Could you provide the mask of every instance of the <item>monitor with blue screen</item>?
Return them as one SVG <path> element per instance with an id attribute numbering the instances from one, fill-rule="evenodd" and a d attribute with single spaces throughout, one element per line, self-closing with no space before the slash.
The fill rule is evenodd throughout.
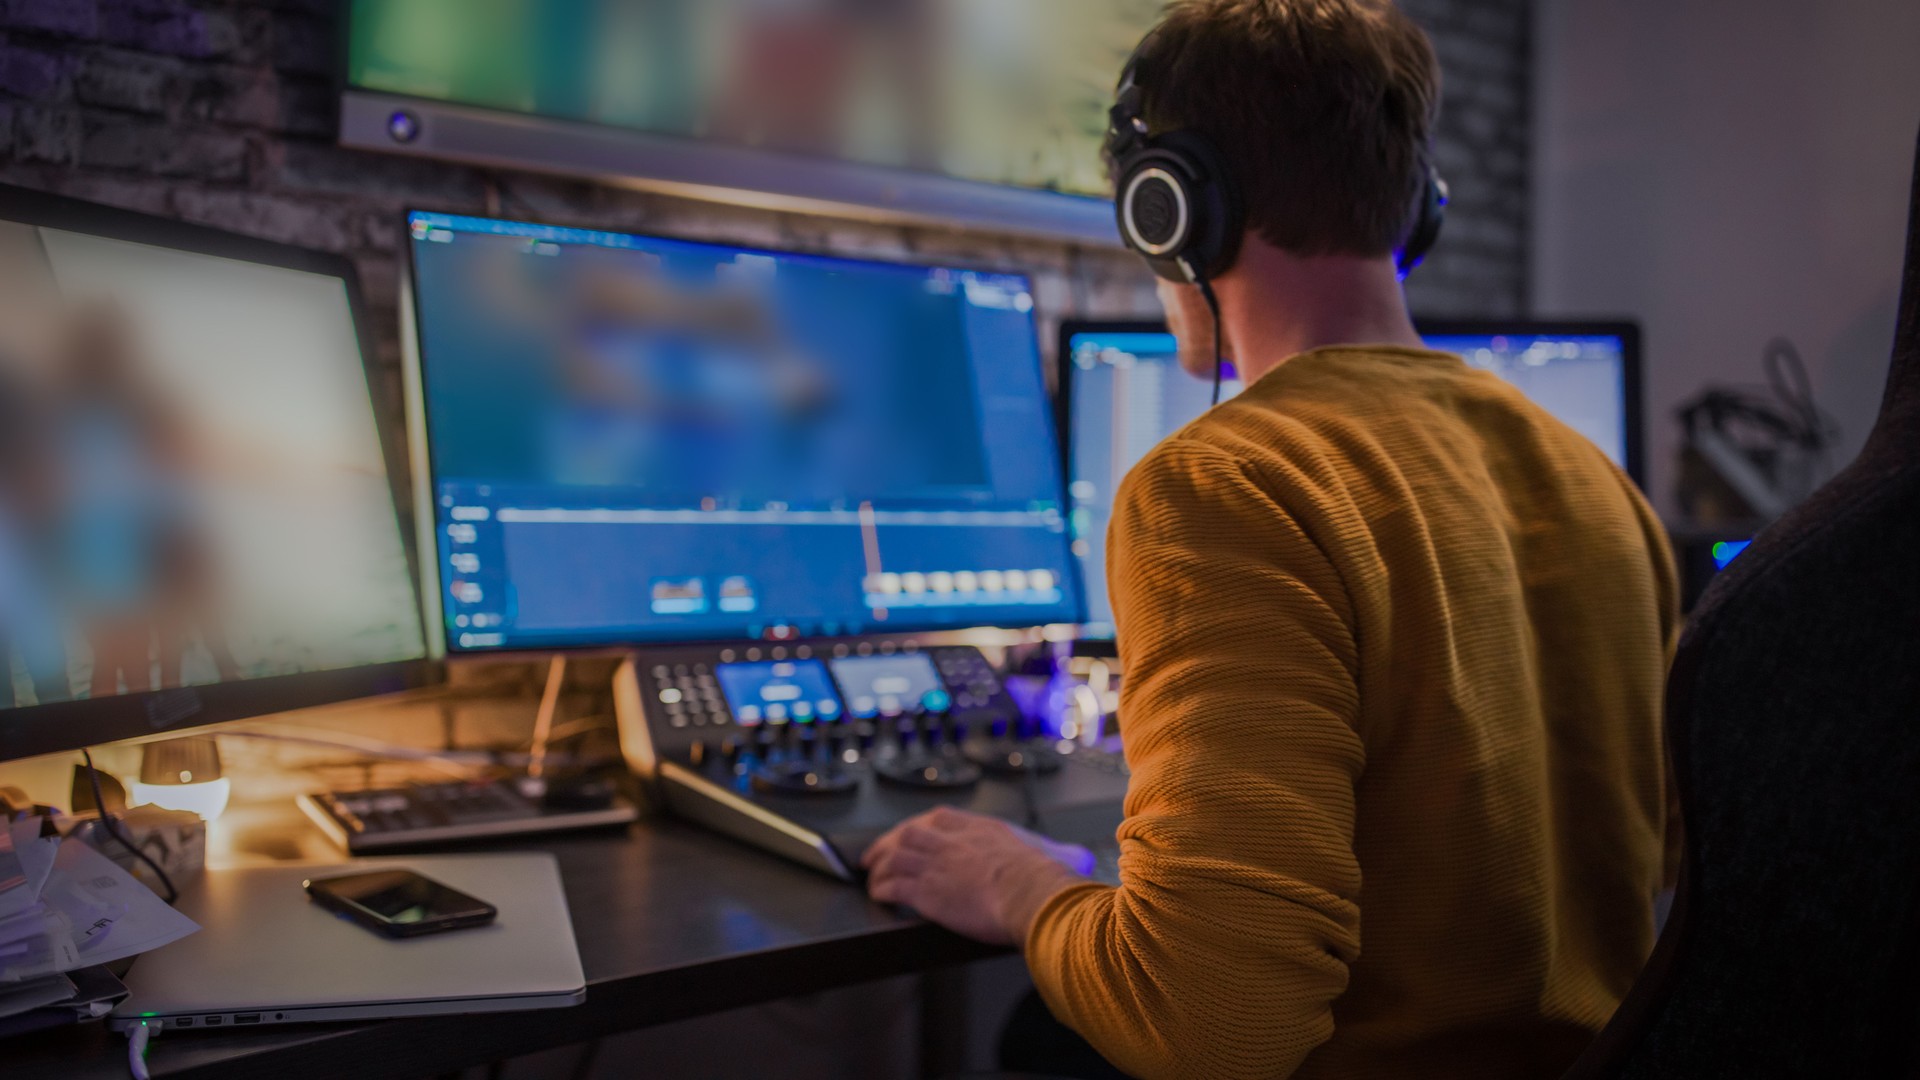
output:
<path id="1" fill-rule="evenodd" d="M 761 638 L 1077 621 L 1083 609 L 1066 531 L 1060 461 L 1035 333 L 1031 285 L 1021 275 L 824 257 L 473 217 L 410 214 L 416 400 L 424 416 L 426 470 L 441 622 L 450 650 L 544 649 L 664 641 Z"/>
<path id="2" fill-rule="evenodd" d="M 1063 325 L 1059 348 L 1060 418 L 1067 440 L 1072 545 L 1082 564 L 1089 618 L 1083 636 L 1096 641 L 1113 637 L 1112 617 L 1105 586 L 1105 545 L 1113 495 L 1128 470 L 1156 444 L 1209 408 L 1211 385 L 1180 370 L 1175 340 L 1160 323 L 1071 323 Z M 1597 445 L 1637 481 L 1641 481 L 1640 361 L 1638 327 L 1625 322 L 1421 321 L 1420 330 L 1429 347 L 1460 355 L 1470 364 L 1494 372 Z M 1228 397 L 1239 388 L 1229 380 L 1222 394 Z"/>

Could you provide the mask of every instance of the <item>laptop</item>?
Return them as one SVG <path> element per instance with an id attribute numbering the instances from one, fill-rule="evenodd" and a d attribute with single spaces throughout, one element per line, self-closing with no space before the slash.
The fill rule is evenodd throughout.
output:
<path id="1" fill-rule="evenodd" d="M 202 926 L 202 931 L 140 957 L 125 980 L 131 995 L 110 1014 L 116 1031 L 157 1020 L 171 1030 L 544 1009 L 580 1004 L 585 999 L 585 982 L 557 864 L 549 853 L 513 853 L 368 859 L 332 864 L 289 864 L 210 871 L 179 901 L 179 909 Z M 335 915 L 308 899 L 303 880 L 371 869 L 409 869 L 490 903 L 500 912 L 493 925 L 391 940 Z"/>

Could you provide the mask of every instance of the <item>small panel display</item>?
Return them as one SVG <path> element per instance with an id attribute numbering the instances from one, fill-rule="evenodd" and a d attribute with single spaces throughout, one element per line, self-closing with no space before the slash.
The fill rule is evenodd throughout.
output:
<path id="1" fill-rule="evenodd" d="M 722 691 L 739 725 L 752 726 L 767 722 L 782 723 L 790 721 L 798 723 L 837 719 L 842 713 L 842 702 L 822 661 L 808 660 L 730 663 L 719 665 L 716 670 Z"/>
<path id="2" fill-rule="evenodd" d="M 879 716 L 894 716 L 921 711 L 944 712 L 951 706 L 951 699 L 928 656 L 920 653 L 902 653 L 893 655 L 843 657 L 832 660 L 833 675 L 845 692 L 850 715 L 863 719 Z"/>

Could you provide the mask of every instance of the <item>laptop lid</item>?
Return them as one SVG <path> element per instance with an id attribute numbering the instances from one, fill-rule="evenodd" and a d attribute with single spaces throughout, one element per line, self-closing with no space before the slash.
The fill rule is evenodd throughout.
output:
<path id="1" fill-rule="evenodd" d="M 556 861 L 544 852 L 367 859 L 335 864 L 292 864 L 210 871 L 180 901 L 180 910 L 202 925 L 203 931 L 139 958 L 126 980 L 131 995 L 112 1014 L 116 1029 L 159 1017 L 177 1028 L 485 1012 L 571 1005 L 584 999 L 585 981 Z M 409 869 L 495 905 L 500 913 L 492 925 L 409 939 L 388 939 L 313 904 L 302 887 L 304 879 L 379 868 Z"/>

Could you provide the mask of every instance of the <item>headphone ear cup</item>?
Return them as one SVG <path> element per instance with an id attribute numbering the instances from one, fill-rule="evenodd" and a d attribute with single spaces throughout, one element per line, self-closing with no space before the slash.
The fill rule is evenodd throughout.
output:
<path id="1" fill-rule="evenodd" d="M 1396 260 L 1400 276 L 1404 278 L 1420 263 L 1436 244 L 1443 228 L 1448 197 L 1448 187 L 1436 170 L 1429 167 L 1421 194 L 1418 215 L 1405 243 L 1397 254 Z"/>
<path id="2" fill-rule="evenodd" d="M 1116 193 L 1116 214 L 1121 237 L 1128 247 L 1144 256 L 1158 275 L 1178 283 L 1196 278 L 1210 279 L 1230 268 L 1239 251 L 1244 217 L 1231 184 L 1227 181 L 1223 162 L 1204 138 L 1187 131 L 1153 137 L 1124 163 Z"/>
<path id="3" fill-rule="evenodd" d="M 1184 161 L 1160 151 L 1150 139 L 1147 146 L 1126 159 L 1116 190 L 1116 220 L 1125 245 L 1145 258 L 1158 275 L 1174 280 L 1185 280 L 1178 265 L 1191 246 L 1194 230 L 1194 180 Z"/>
<path id="4" fill-rule="evenodd" d="M 1223 158 L 1205 136 L 1193 131 L 1175 131 L 1160 137 L 1157 144 L 1161 150 L 1180 159 L 1193 179 L 1194 229 L 1185 258 L 1200 278 L 1211 280 L 1230 269 L 1238 257 L 1245 229 L 1244 207 Z"/>

